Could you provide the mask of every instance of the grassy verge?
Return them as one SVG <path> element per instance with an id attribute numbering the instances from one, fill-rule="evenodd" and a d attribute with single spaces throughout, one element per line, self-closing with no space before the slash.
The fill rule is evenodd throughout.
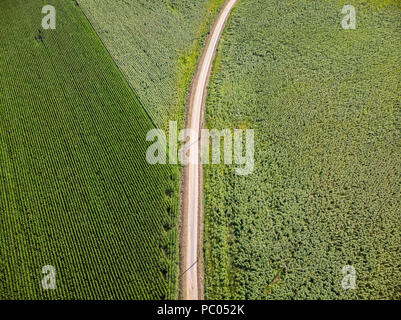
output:
<path id="1" fill-rule="evenodd" d="M 173 114 L 177 114 L 177 118 L 181 128 L 184 126 L 186 111 L 186 109 L 181 106 L 186 106 L 189 91 L 195 71 L 207 37 L 214 21 L 219 11 L 225 0 L 210 0 L 204 17 L 199 28 L 198 33 L 193 43 L 191 48 L 186 50 L 180 54 L 179 60 L 180 64 L 179 65 L 178 78 L 176 90 L 178 92 L 180 111 L 173 111 Z"/>

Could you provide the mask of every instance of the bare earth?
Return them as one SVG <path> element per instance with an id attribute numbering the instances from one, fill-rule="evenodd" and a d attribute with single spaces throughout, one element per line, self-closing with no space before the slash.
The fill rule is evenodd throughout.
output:
<path id="1" fill-rule="evenodd" d="M 181 269 L 183 273 L 181 281 L 181 295 L 183 299 L 190 300 L 199 300 L 203 295 L 203 290 L 200 279 L 201 268 L 198 268 L 198 263 L 201 259 L 202 253 L 200 249 L 200 230 L 199 232 L 202 201 L 202 177 L 201 175 L 202 169 L 200 164 L 191 163 L 185 168 L 184 177 L 183 190 L 184 194 L 183 201 L 181 249 L 182 264 Z M 212 67 L 213 60 L 226 22 L 233 8 L 238 0 L 228 0 L 224 6 L 215 23 L 198 64 L 197 72 L 193 80 L 192 91 L 188 106 L 188 118 L 187 123 L 188 127 L 199 133 L 202 126 L 204 108 L 206 97 L 206 91 Z"/>

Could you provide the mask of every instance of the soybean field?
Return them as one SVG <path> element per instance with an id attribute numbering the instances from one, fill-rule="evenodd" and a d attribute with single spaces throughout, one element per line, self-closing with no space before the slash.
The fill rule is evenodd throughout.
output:
<path id="1" fill-rule="evenodd" d="M 401 299 L 401 149 L 400 112 L 401 90 L 401 9 L 398 1 L 287 1 L 241 0 L 233 13 L 223 37 L 214 65 L 206 111 L 206 121 L 209 128 L 247 128 L 255 130 L 255 169 L 253 174 L 244 177 L 235 175 L 233 166 L 218 165 L 205 167 L 205 247 L 206 299 Z M 342 18 L 341 9 L 345 3 L 356 7 L 356 30 L 344 30 L 341 25 Z M 343 268 L 348 266 L 355 268 L 356 286 L 353 290 L 345 290 L 341 283 L 344 277 Z"/>

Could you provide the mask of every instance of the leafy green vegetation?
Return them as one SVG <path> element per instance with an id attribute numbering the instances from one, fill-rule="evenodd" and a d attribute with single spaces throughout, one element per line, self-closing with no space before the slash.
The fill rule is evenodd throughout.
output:
<path id="1" fill-rule="evenodd" d="M 79 0 L 80 5 L 120 69 L 144 105 L 147 111 L 157 126 L 166 129 L 169 121 L 179 121 L 181 128 L 184 124 L 186 99 L 188 90 L 207 34 L 217 12 L 224 0 L 160 0 L 156 1 L 138 0 L 123 1 L 107 0 L 98 1 L 94 0 Z"/>
<path id="2" fill-rule="evenodd" d="M 154 126 L 128 84 L 86 19 L 80 8 L 72 1 L 53 0 L 42 1 L 2 0 L 0 4 L 1 49 L 0 58 L 0 299 L 38 299 L 42 298 L 63 299 L 154 299 L 173 298 L 177 296 L 178 264 L 177 226 L 179 205 L 178 192 L 179 175 L 176 168 L 168 166 L 150 166 L 146 160 L 146 133 Z M 46 4 L 54 5 L 57 11 L 57 30 L 43 30 L 41 9 Z M 56 267 L 57 290 L 44 291 L 41 285 L 42 269 L 46 264 Z"/>
<path id="3" fill-rule="evenodd" d="M 401 299 L 401 133 L 400 129 L 401 41 L 401 9 L 389 0 L 383 7 L 372 1 L 346 1 L 357 9 L 357 30 L 343 30 L 341 26 L 343 1 L 292 1 L 241 0 L 233 13 L 222 40 L 210 84 L 206 118 L 208 127 L 221 129 L 238 127 L 255 129 L 255 172 L 249 176 L 235 176 L 233 167 L 221 165 L 205 167 L 205 237 L 206 298 L 294 299 Z M 344 276 L 341 271 L 346 264 L 356 268 L 356 290 L 344 290 L 341 285 Z"/>

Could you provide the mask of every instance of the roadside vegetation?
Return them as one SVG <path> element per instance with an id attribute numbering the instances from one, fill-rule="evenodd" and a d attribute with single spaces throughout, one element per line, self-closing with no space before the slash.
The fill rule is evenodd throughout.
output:
<path id="1" fill-rule="evenodd" d="M 0 299 L 164 299 L 177 297 L 178 263 L 178 237 L 177 232 L 179 209 L 179 174 L 177 168 L 168 166 L 150 166 L 146 160 L 146 133 L 154 126 L 137 98 L 75 1 L 51 0 L 57 11 L 57 30 L 43 30 L 41 9 L 48 1 L 5 0 L 0 2 L 1 53 L 0 70 Z M 43 290 L 41 283 L 43 276 L 42 267 L 48 265 L 55 266 L 57 290 Z"/>
<path id="2" fill-rule="evenodd" d="M 357 9 L 357 30 L 343 30 L 341 26 L 343 1 L 290 1 L 241 0 L 234 11 L 224 34 L 215 63 L 208 96 L 206 121 L 209 128 L 255 128 L 255 172 L 249 176 L 235 176 L 233 167 L 221 165 L 205 166 L 205 245 L 206 299 L 401 299 L 401 133 L 400 129 L 401 69 L 401 9 L 396 1 L 346 1 Z M 342 268 L 350 264 L 356 269 L 356 289 L 344 290 L 342 286 Z"/>

